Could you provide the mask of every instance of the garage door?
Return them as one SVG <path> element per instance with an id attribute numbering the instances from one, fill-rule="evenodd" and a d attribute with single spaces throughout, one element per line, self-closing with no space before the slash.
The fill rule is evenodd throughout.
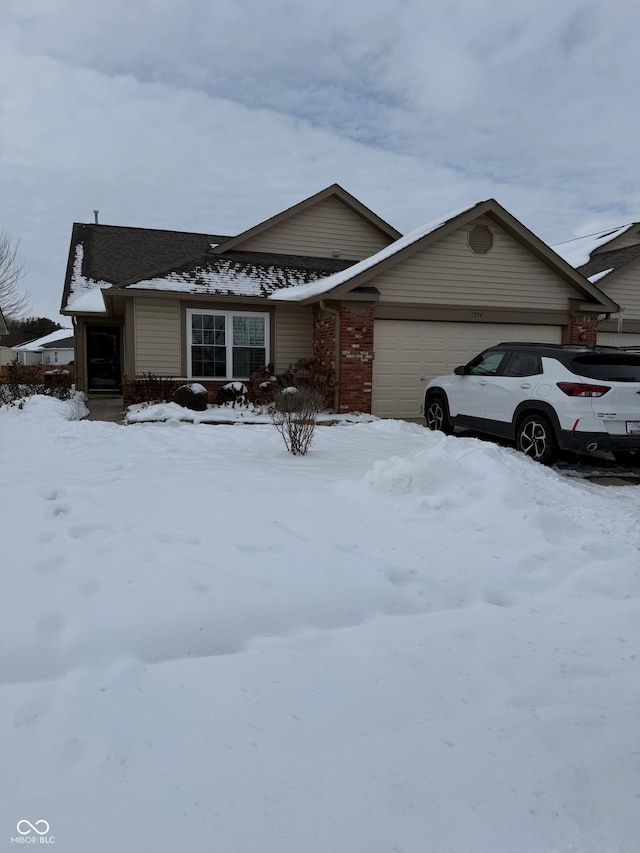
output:
<path id="1" fill-rule="evenodd" d="M 376 320 L 374 328 L 373 413 L 381 417 L 421 419 L 425 384 L 435 376 L 452 372 L 456 366 L 464 364 L 481 351 L 502 341 L 533 341 L 549 343 L 561 343 L 562 326 L 492 324 L 449 322 L 428 322 L 397 320 Z"/>
<path id="2" fill-rule="evenodd" d="M 628 346 L 640 346 L 640 334 L 607 332 L 599 332 L 597 341 L 599 345 L 627 347 Z"/>

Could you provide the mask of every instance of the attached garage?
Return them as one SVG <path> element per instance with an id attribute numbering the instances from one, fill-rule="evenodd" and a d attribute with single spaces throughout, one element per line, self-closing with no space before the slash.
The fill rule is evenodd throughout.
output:
<path id="1" fill-rule="evenodd" d="M 557 325 L 447 322 L 429 322 L 377 319 L 374 324 L 374 352 L 372 412 L 381 417 L 421 419 L 425 384 L 435 376 L 451 372 L 456 366 L 464 364 L 481 351 L 502 341 L 531 341 L 549 343 L 561 343 L 563 326 Z"/>
<path id="2" fill-rule="evenodd" d="M 347 268 L 303 287 L 277 292 L 277 299 L 313 306 L 313 354 L 324 363 L 337 365 L 336 407 L 339 412 L 370 411 L 379 416 L 421 421 L 425 384 L 433 377 L 448 373 L 482 351 L 502 341 L 528 341 L 559 344 L 565 342 L 595 344 L 599 319 L 619 310 L 619 306 L 550 249 L 492 198 L 442 220 L 429 223 Z"/>

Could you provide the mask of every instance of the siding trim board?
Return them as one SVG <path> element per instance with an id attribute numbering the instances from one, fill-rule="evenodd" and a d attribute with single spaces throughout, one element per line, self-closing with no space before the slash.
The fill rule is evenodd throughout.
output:
<path id="1" fill-rule="evenodd" d="M 423 321 L 437 321 L 468 322 L 472 324 L 495 323 L 520 323 L 542 325 L 568 325 L 568 315 L 566 311 L 559 311 L 524 309 L 518 310 L 511 308 L 501 309 L 489 306 L 421 305 L 409 305 L 401 303 L 377 303 L 374 308 L 375 319 L 389 319 Z"/>

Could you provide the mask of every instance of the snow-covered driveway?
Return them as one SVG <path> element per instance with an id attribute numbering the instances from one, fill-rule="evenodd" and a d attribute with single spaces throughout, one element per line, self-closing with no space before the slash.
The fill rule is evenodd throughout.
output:
<path id="1" fill-rule="evenodd" d="M 640 848 L 640 487 L 610 489 L 560 476 L 509 450 L 468 438 L 447 438 L 402 422 L 382 422 L 319 429 L 309 457 L 291 457 L 270 426 L 202 426 L 173 423 L 129 426 L 65 420 L 65 405 L 37 399 L 23 411 L 0 409 L 3 591 L 0 606 L 0 752 L 2 759 L 0 849 L 11 848 L 18 820 L 47 821 L 58 852 L 217 850 L 223 853 L 463 853 L 636 853 Z"/>

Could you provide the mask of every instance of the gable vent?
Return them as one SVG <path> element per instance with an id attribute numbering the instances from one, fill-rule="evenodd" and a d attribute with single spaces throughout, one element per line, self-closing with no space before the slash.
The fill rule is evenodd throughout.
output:
<path id="1" fill-rule="evenodd" d="M 468 245 L 475 254 L 487 254 L 493 248 L 494 242 L 494 234 L 488 226 L 480 224 L 476 224 L 468 231 Z"/>

